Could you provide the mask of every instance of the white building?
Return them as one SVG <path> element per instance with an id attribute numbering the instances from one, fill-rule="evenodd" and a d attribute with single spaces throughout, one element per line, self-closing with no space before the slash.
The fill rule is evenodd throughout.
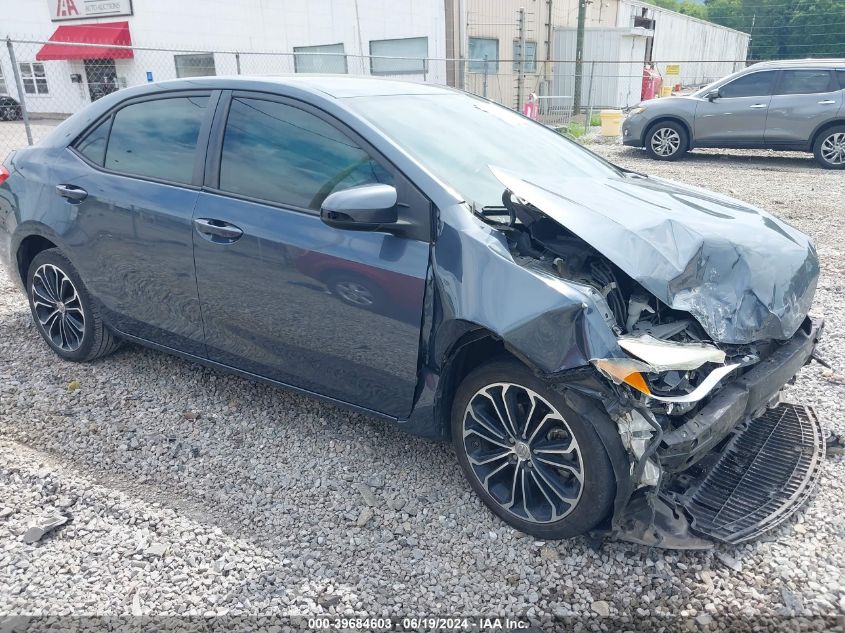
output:
<path id="1" fill-rule="evenodd" d="M 542 95 L 573 95 L 575 72 L 575 34 L 579 0 L 0 0 L 0 37 L 10 38 L 29 112 L 38 115 L 72 113 L 103 94 L 127 85 L 188 76 L 314 72 L 384 75 L 454 85 L 516 108 L 531 91 Z M 723 60 L 744 60 L 748 44 L 748 35 L 634 0 L 590 0 L 586 6 L 586 32 L 582 87 L 582 104 L 620 107 L 639 101 L 643 65 L 654 60 L 668 83 L 697 84 L 731 72 L 737 65 Z M 19 98 L 9 49 L 0 46 L 0 93 Z M 683 63 L 678 71 L 678 61 L 721 60 L 717 63 Z"/>
<path id="2" fill-rule="evenodd" d="M 400 75 L 412 79 L 446 82 L 445 65 L 430 68 L 420 61 L 389 59 L 393 57 L 445 58 L 444 2 L 419 0 L 0 0 L 0 37 L 27 41 L 14 43 L 15 56 L 21 70 L 28 109 L 35 113 L 73 113 L 103 92 L 122 86 L 186 76 L 241 74 L 273 74 L 299 72 L 339 72 Z M 0 50 L 0 93 L 18 97 L 9 55 L 4 45 Z M 104 46 L 88 48 L 64 45 L 60 42 L 93 42 Z M 369 54 L 385 58 L 365 59 Z M 119 48 L 130 43 L 133 49 Z"/>

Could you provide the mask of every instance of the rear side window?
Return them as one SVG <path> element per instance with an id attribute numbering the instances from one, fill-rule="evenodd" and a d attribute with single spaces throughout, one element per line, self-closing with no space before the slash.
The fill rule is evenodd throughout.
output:
<path id="1" fill-rule="evenodd" d="M 224 191 L 294 207 L 318 211 L 324 199 L 332 192 L 363 184 L 382 183 L 392 184 L 392 176 L 352 139 L 322 119 L 301 109 L 279 103 L 257 99 L 235 98 L 231 103 L 224 136 L 221 159 L 219 188 Z"/>
<path id="2" fill-rule="evenodd" d="M 720 96 L 727 98 L 740 97 L 767 96 L 772 94 L 774 80 L 776 73 L 772 71 L 765 71 L 752 73 L 738 78 L 720 88 Z"/>
<path id="3" fill-rule="evenodd" d="M 187 184 L 192 180 L 198 136 L 208 101 L 208 96 L 194 97 L 180 97 L 136 103 L 118 110 L 115 116 L 107 146 L 104 167 L 128 174 Z"/>
<path id="4" fill-rule="evenodd" d="M 841 70 L 836 70 L 836 74 L 838 79 L 838 84 L 841 89 L 845 89 L 845 69 L 839 69 Z"/>
<path id="5" fill-rule="evenodd" d="M 782 73 L 778 94 L 786 95 L 795 94 L 808 94 L 825 93 L 833 90 L 830 71 L 825 70 L 797 69 L 795 70 L 784 70 Z"/>
<path id="6" fill-rule="evenodd" d="M 103 166 L 106 148 L 106 144 L 111 118 L 109 117 L 98 125 L 76 144 L 75 149 L 89 160 L 99 166 Z"/>

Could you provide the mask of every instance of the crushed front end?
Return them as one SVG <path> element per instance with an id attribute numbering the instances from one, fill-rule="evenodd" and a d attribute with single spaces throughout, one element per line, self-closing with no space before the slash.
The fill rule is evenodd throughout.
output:
<path id="1" fill-rule="evenodd" d="M 618 344 L 603 356 L 590 358 L 594 378 L 586 380 L 577 372 L 566 387 L 600 401 L 626 451 L 627 463 L 617 471 L 617 500 L 611 521 L 600 531 L 605 535 L 649 545 L 681 549 L 712 547 L 715 541 L 738 543 L 752 538 L 784 521 L 808 498 L 817 480 L 826 447 L 818 420 L 809 407 L 781 402 L 781 391 L 812 358 L 824 324 L 807 316 L 818 278 L 818 259 L 810 239 L 763 211 L 708 192 L 626 173 L 599 185 L 592 181 L 541 183 L 491 167 L 506 188 L 501 208 L 485 208 L 486 216 L 506 216 L 499 224 L 517 264 L 589 289 L 593 303 L 583 309 L 599 313 Z"/>

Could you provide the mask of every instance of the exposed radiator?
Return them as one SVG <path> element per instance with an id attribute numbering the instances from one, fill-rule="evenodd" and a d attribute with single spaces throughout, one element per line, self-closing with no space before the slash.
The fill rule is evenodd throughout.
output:
<path id="1" fill-rule="evenodd" d="M 789 517 L 810 495 L 817 481 L 824 456 L 825 444 L 820 425 L 814 411 L 807 406 L 783 403 L 763 415 L 740 426 L 736 435 L 730 440 L 721 457 L 699 486 L 686 495 L 683 504 L 692 519 L 692 527 L 695 531 L 728 543 L 738 543 L 752 538 L 776 526 Z"/>

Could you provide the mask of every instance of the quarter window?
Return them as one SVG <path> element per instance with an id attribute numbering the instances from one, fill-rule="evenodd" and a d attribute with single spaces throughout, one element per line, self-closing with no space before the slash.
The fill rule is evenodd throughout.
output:
<path id="1" fill-rule="evenodd" d="M 75 146 L 76 150 L 92 162 L 103 167 L 107 140 L 111 118 L 107 118 L 90 132 L 80 141 Z"/>
<path id="2" fill-rule="evenodd" d="M 725 98 L 763 96 L 768 96 L 772 94 L 773 83 L 776 73 L 772 71 L 761 71 L 742 76 L 725 85 L 720 88 L 720 96 Z"/>
<path id="3" fill-rule="evenodd" d="M 224 136 L 221 159 L 219 188 L 224 191 L 289 206 L 317 211 L 330 193 L 358 185 L 393 182 L 391 175 L 350 138 L 331 125 L 316 116 L 298 108 L 274 102 L 256 99 L 234 98 L 231 103 Z"/>
<path id="4" fill-rule="evenodd" d="M 340 44 L 294 47 L 295 73 L 324 73 L 347 74 L 347 64 L 344 52 L 344 44 Z"/>
<path id="5" fill-rule="evenodd" d="M 187 184 L 192 180 L 198 136 L 208 101 L 208 96 L 180 97 L 136 103 L 122 108 L 115 114 L 105 156 L 105 167 L 123 173 Z"/>
<path id="6" fill-rule="evenodd" d="M 831 80 L 830 71 L 826 70 L 799 70 L 783 70 L 778 93 L 784 95 L 795 94 L 810 94 L 825 93 L 833 90 Z"/>
<path id="7" fill-rule="evenodd" d="M 498 72 L 499 43 L 498 39 L 488 38 L 469 37 L 468 52 L 469 57 L 468 66 L 468 71 L 472 73 L 484 73 L 493 74 Z"/>
<path id="8" fill-rule="evenodd" d="M 213 53 L 204 53 L 200 54 L 175 55 L 174 59 L 176 70 L 176 74 L 178 78 L 183 78 L 203 76 L 214 76 L 216 72 Z"/>
<path id="9" fill-rule="evenodd" d="M 426 72 L 426 60 L 428 53 L 428 38 L 424 37 L 382 40 L 374 40 L 370 42 L 370 54 L 371 74 L 375 75 L 394 74 L 422 74 Z"/>
<path id="10" fill-rule="evenodd" d="M 19 64 L 24 91 L 28 95 L 45 95 L 49 93 L 47 81 L 43 63 L 36 63 L 24 62 Z"/>

